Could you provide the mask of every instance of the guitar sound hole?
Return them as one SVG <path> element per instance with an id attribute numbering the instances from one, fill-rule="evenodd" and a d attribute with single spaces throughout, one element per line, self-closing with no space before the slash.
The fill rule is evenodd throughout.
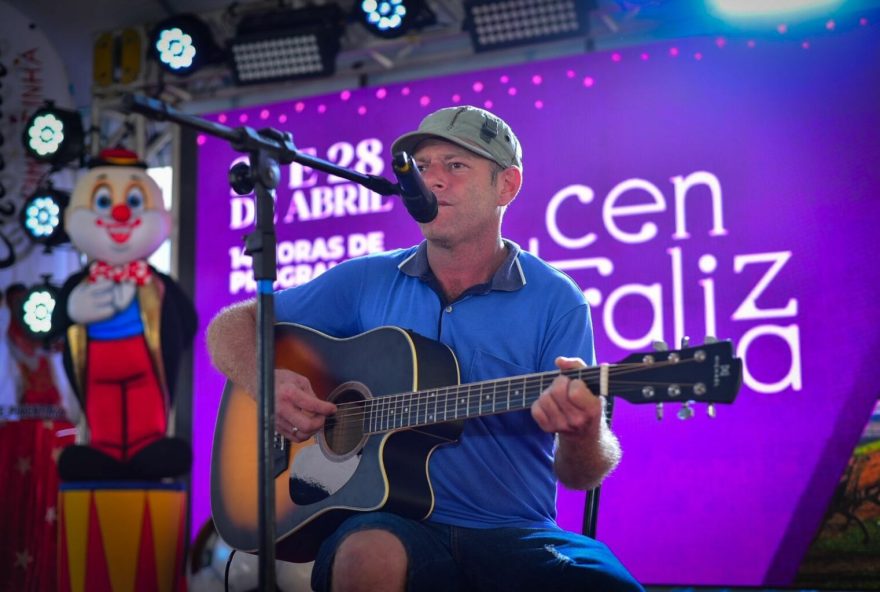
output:
<path id="1" fill-rule="evenodd" d="M 329 451 L 340 456 L 346 456 L 356 450 L 364 438 L 364 406 L 365 396 L 356 386 L 349 385 L 345 390 L 341 389 L 328 399 L 337 405 L 337 413 L 326 420 L 324 431 L 324 440 Z"/>

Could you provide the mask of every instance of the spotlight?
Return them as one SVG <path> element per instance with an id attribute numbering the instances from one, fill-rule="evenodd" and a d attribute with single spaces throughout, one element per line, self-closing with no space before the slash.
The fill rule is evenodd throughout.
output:
<path id="1" fill-rule="evenodd" d="M 595 0 L 465 0 L 465 11 L 464 28 L 469 30 L 475 51 L 483 51 L 573 37 L 586 37 L 589 31 L 589 12 L 597 7 Z"/>
<path id="2" fill-rule="evenodd" d="M 56 108 L 52 102 L 48 103 L 33 113 L 26 123 L 23 134 L 23 146 L 30 157 L 42 162 L 48 162 L 56 166 L 61 166 L 82 155 L 84 147 L 84 135 L 82 123 L 79 115 L 74 111 Z"/>
<path id="3" fill-rule="evenodd" d="M 194 15 L 184 14 L 165 19 L 155 26 L 150 36 L 150 54 L 162 68 L 171 73 L 183 76 L 189 75 L 205 65 L 218 61 L 221 56 L 221 51 L 216 44 L 208 27 L 203 21 Z"/>
<path id="4" fill-rule="evenodd" d="M 70 198 L 69 194 L 49 188 L 40 189 L 25 201 L 20 213 L 20 221 L 25 232 L 32 241 L 43 246 L 48 250 L 69 240 L 63 226 L 63 213 L 69 202 Z"/>
<path id="5" fill-rule="evenodd" d="M 58 288 L 49 283 L 49 276 L 44 276 L 44 283 L 36 285 L 28 289 L 17 304 L 15 312 L 28 336 L 48 343 L 58 337 L 59 333 L 52 323 L 52 317 L 60 292 Z"/>
<path id="6" fill-rule="evenodd" d="M 273 12 L 247 16 L 239 24 L 235 37 L 230 41 L 229 52 L 236 84 L 242 85 L 332 75 L 335 71 L 335 59 L 340 47 L 340 38 L 344 25 L 344 14 L 336 4 Z"/>
<path id="7" fill-rule="evenodd" d="M 421 27 L 434 22 L 435 18 L 433 14 L 428 11 L 422 0 L 359 0 L 357 15 L 362 24 L 374 35 L 385 38 L 394 38 L 402 36 L 412 29 Z"/>

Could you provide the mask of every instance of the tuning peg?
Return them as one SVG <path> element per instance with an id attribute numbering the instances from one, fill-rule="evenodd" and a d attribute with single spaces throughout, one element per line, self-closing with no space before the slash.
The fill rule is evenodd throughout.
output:
<path id="1" fill-rule="evenodd" d="M 704 340 L 705 345 L 706 344 L 713 344 L 718 342 L 718 341 L 717 337 L 713 336 L 709 336 L 707 335 Z"/>
<path id="2" fill-rule="evenodd" d="M 715 419 L 716 417 L 716 409 L 714 403 L 709 403 L 707 407 L 707 414 L 710 419 Z"/>
<path id="3" fill-rule="evenodd" d="M 652 346 L 655 351 L 668 351 L 668 345 L 665 341 L 659 340 L 652 342 Z"/>
<path id="4" fill-rule="evenodd" d="M 687 400 L 679 410 L 677 414 L 678 419 L 683 420 L 687 420 L 693 418 L 695 414 L 693 407 L 691 406 L 692 402 Z"/>
<path id="5" fill-rule="evenodd" d="M 688 336 L 684 336 L 681 338 L 680 347 L 681 349 L 685 349 L 685 348 L 689 347 L 690 338 Z"/>
<path id="6" fill-rule="evenodd" d="M 662 402 L 656 404 L 656 417 L 658 421 L 662 421 L 664 417 L 664 407 Z"/>

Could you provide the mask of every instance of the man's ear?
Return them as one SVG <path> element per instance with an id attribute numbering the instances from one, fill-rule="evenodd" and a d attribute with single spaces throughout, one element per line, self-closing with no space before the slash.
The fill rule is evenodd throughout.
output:
<path id="1" fill-rule="evenodd" d="M 519 167 L 511 166 L 498 173 L 498 181 L 500 188 L 499 201 L 499 205 L 506 206 L 516 197 L 519 192 L 522 185 L 522 171 Z"/>

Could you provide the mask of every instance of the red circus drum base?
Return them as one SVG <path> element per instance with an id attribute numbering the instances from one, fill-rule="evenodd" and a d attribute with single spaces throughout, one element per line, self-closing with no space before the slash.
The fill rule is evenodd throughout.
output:
<path id="1" fill-rule="evenodd" d="M 59 592 L 184 592 L 186 492 L 183 484 L 106 482 L 63 483 L 60 494 L 59 541 Z"/>

